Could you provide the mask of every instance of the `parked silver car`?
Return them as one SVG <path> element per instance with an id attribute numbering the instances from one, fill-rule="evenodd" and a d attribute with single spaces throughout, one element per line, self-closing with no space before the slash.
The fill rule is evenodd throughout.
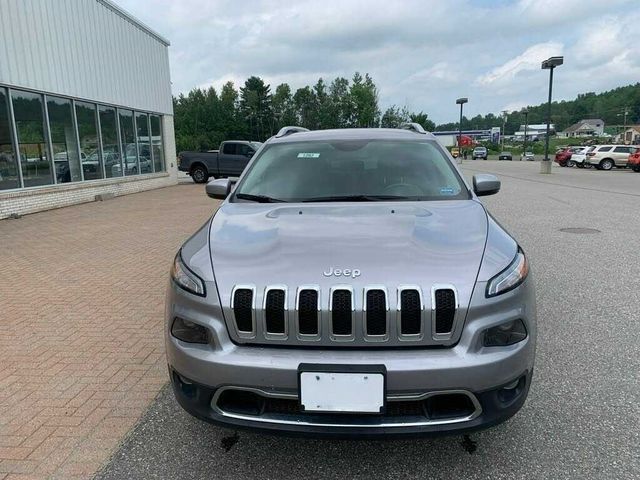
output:
<path id="1" fill-rule="evenodd" d="M 166 354 L 175 397 L 185 410 L 201 419 L 229 426 L 308 435 L 363 436 L 461 432 L 495 425 L 514 415 L 525 402 L 533 375 L 536 331 L 536 307 L 533 281 L 525 254 L 514 239 L 488 213 L 478 197 L 498 193 L 501 184 L 495 176 L 479 173 L 468 186 L 449 153 L 416 123 L 404 129 L 357 129 L 310 131 L 297 127 L 285 127 L 258 150 L 234 188 L 232 179 L 212 180 L 205 188 L 210 197 L 226 199 L 210 220 L 184 244 L 175 257 L 166 302 Z"/>

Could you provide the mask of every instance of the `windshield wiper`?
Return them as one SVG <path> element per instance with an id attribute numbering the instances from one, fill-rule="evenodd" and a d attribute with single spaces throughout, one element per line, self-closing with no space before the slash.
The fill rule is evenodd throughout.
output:
<path id="1" fill-rule="evenodd" d="M 393 195 L 343 195 L 341 196 L 337 196 L 315 197 L 302 200 L 302 202 L 366 202 L 383 201 L 387 200 L 391 201 L 396 200 L 410 200 L 410 197 Z"/>
<path id="2" fill-rule="evenodd" d="M 286 201 L 282 200 L 263 195 L 258 195 L 242 193 L 235 194 L 235 198 L 252 201 L 260 203 L 281 203 Z"/>

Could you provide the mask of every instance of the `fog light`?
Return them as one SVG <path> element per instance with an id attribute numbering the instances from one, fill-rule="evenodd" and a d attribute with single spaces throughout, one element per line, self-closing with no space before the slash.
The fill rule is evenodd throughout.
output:
<path id="1" fill-rule="evenodd" d="M 192 343 L 204 344 L 208 343 L 208 333 L 206 328 L 196 323 L 176 317 L 171 328 L 171 334 L 176 338 L 185 342 Z"/>
<path id="2" fill-rule="evenodd" d="M 484 346 L 488 347 L 497 346 L 506 346 L 514 344 L 524 340 L 527 336 L 526 327 L 521 319 L 517 319 L 488 329 L 485 331 L 484 338 Z"/>

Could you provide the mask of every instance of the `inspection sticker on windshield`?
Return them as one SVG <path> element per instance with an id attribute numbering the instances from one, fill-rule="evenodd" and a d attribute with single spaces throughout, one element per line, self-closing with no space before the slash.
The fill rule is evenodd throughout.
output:
<path id="1" fill-rule="evenodd" d="M 320 153 L 302 152 L 300 153 L 298 153 L 297 158 L 318 158 L 320 157 Z"/>
<path id="2" fill-rule="evenodd" d="M 454 195 L 455 193 L 453 188 L 451 187 L 443 187 L 440 189 L 440 193 L 443 195 Z"/>

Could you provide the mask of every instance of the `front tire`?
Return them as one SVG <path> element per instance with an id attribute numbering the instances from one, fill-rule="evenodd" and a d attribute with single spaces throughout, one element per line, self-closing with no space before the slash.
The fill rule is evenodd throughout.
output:
<path id="1" fill-rule="evenodd" d="M 566 162 L 566 166 L 568 167 L 572 167 L 576 166 L 576 162 L 572 161 L 573 160 L 569 160 Z"/>
<path id="2" fill-rule="evenodd" d="M 198 165 L 191 169 L 191 176 L 194 182 L 197 183 L 201 184 L 202 183 L 206 183 L 208 179 L 208 173 L 204 166 Z"/>
<path id="3" fill-rule="evenodd" d="M 600 162 L 599 166 L 601 170 L 603 170 L 608 171 L 612 169 L 614 165 L 614 162 L 610 159 L 604 159 Z"/>

